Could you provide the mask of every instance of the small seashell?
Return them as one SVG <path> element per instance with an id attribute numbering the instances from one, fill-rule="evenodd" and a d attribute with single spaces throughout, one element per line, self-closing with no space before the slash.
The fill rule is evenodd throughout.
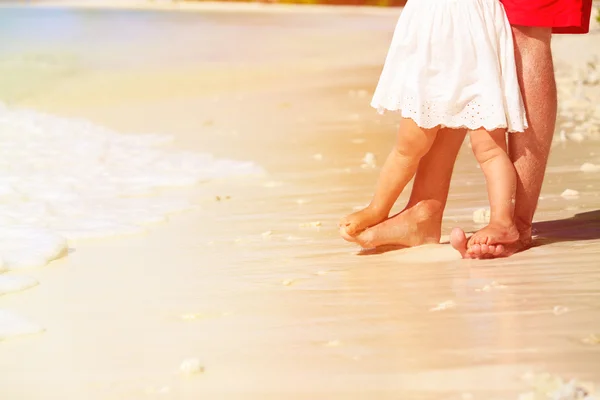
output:
<path id="1" fill-rule="evenodd" d="M 477 292 L 488 292 L 492 290 L 493 289 L 503 289 L 507 287 L 504 285 L 498 284 L 498 283 L 494 281 L 489 284 L 485 285 L 482 288 L 478 288 L 474 290 Z"/>
<path id="2" fill-rule="evenodd" d="M 369 152 L 370 153 L 366 153 L 366 154 L 362 160 L 363 164 L 360 166 L 363 168 L 375 168 L 376 166 L 376 158 L 374 154 Z"/>
<path id="3" fill-rule="evenodd" d="M 429 310 L 430 311 L 441 311 L 453 308 L 456 306 L 455 302 L 451 300 L 449 300 L 441 303 L 434 307 Z"/>
<path id="4" fill-rule="evenodd" d="M 567 135 L 568 139 L 575 142 L 580 143 L 584 141 L 585 140 L 585 136 L 581 133 L 577 132 L 573 132 L 573 133 Z"/>
<path id="5" fill-rule="evenodd" d="M 600 171 L 600 166 L 590 163 L 585 163 L 581 165 L 580 170 L 580 171 L 585 172 L 596 172 Z"/>
<path id="6" fill-rule="evenodd" d="M 479 223 L 483 224 L 484 223 L 488 223 L 490 220 L 490 209 L 481 208 L 473 212 L 473 220 L 475 223 Z"/>
<path id="7" fill-rule="evenodd" d="M 199 360 L 195 358 L 190 358 L 183 361 L 180 366 L 180 371 L 184 374 L 189 375 L 202 373 L 204 372 L 204 368 L 201 364 Z"/>
<path id="8" fill-rule="evenodd" d="M 183 314 L 179 317 L 183 320 L 194 320 L 203 317 L 203 314 L 199 313 L 190 313 L 186 314 Z"/>
<path id="9" fill-rule="evenodd" d="M 591 334 L 581 339 L 581 342 L 585 344 L 592 345 L 599 345 L 600 343 L 600 334 Z"/>
<path id="10" fill-rule="evenodd" d="M 568 312 L 570 310 L 566 307 L 562 306 L 555 306 L 553 309 L 553 313 L 558 316 Z"/>
<path id="11" fill-rule="evenodd" d="M 302 223 L 301 222 L 300 227 L 318 227 L 322 226 L 322 223 L 319 221 L 312 221 L 314 222 Z"/>
<path id="12" fill-rule="evenodd" d="M 562 142 L 566 142 L 567 140 L 566 132 L 563 130 L 561 130 L 559 134 L 559 141 Z"/>
<path id="13" fill-rule="evenodd" d="M 570 189 L 566 189 L 560 196 L 566 199 L 571 199 L 578 198 L 579 196 L 579 192 L 575 190 Z"/>

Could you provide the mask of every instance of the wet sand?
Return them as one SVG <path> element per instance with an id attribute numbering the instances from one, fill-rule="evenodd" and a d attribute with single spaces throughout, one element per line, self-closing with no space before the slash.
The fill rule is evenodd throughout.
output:
<path id="1" fill-rule="evenodd" d="M 380 116 L 367 106 L 399 11 L 393 10 L 378 14 L 336 16 L 335 21 L 311 13 L 263 14 L 237 48 L 241 61 L 171 63 L 156 59 L 141 67 L 89 66 L 36 90 L 14 92 L 10 104 L 67 117 L 85 118 L 120 132 L 160 132 L 175 135 L 174 148 L 211 153 L 218 157 L 254 161 L 268 171 L 265 178 L 215 180 L 189 190 L 200 210 L 181 213 L 139 235 L 73 243 L 68 255 L 42 268 L 25 271 L 41 283 L 35 289 L 0 297 L 0 307 L 24 314 L 47 329 L 41 334 L 0 342 L 0 394 L 6 399 L 194 399 L 198 398 L 281 399 L 514 399 L 531 389 L 524 376 L 543 374 L 600 383 L 600 346 L 594 334 L 600 334 L 600 202 L 597 173 L 579 170 L 585 162 L 600 166 L 600 142 L 592 124 L 579 131 L 582 122 L 597 119 L 600 88 L 588 72 L 576 75 L 594 55 L 600 56 L 598 28 L 588 37 L 557 37 L 555 41 L 557 73 L 565 105 L 536 219 L 540 246 L 506 260 L 463 261 L 445 244 L 359 256 L 358 249 L 337 237 L 337 218 L 369 200 L 379 170 L 360 167 L 367 151 L 383 161 L 393 139 L 397 115 Z M 465 144 L 456 167 L 442 233 L 447 234 L 454 225 L 477 230 L 472 213 L 486 206 L 484 180 L 469 149 Z M 180 371 L 181 362 L 198 358 L 204 372 L 187 376 Z M 281 57 L 263 63 L 255 56 L 267 48 Z M 163 43 L 189 40 L 164 31 Z M 234 13 L 228 25 L 251 17 Z M 579 191 L 577 197 L 560 196 L 567 189 Z M 397 203 L 399 210 L 408 198 L 408 190 Z"/>

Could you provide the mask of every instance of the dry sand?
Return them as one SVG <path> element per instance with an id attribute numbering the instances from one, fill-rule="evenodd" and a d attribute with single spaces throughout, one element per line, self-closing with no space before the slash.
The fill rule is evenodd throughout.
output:
<path id="1" fill-rule="evenodd" d="M 203 209 L 177 215 L 143 235 L 76 243 L 68 256 L 29 273 L 41 282 L 37 288 L 0 298 L 0 306 L 28 316 L 46 328 L 46 333 L 0 342 L 0 394 L 3 399 L 263 399 L 515 399 L 533 383 L 548 388 L 544 372 L 567 379 L 600 382 L 600 316 L 600 207 L 598 172 L 581 172 L 582 163 L 600 164 L 600 145 L 594 125 L 569 127 L 568 121 L 599 119 L 600 85 L 575 83 L 574 76 L 594 54 L 600 56 L 598 28 L 588 36 L 555 38 L 555 48 L 562 101 L 571 107 L 562 111 L 563 135 L 558 134 L 537 216 L 541 246 L 503 261 L 462 261 L 446 244 L 363 256 L 336 235 L 337 218 L 369 200 L 378 170 L 360 168 L 361 160 L 368 151 L 382 161 L 393 139 L 396 115 L 378 116 L 368 105 L 398 12 L 393 10 L 377 15 L 360 16 L 384 27 L 381 31 L 316 26 L 285 41 L 285 51 L 301 53 L 309 47 L 322 57 L 288 60 L 245 67 L 237 65 L 160 66 L 134 70 L 88 70 L 56 83 L 48 90 L 13 99 L 14 104 L 68 117 L 81 117 L 123 132 L 166 132 L 176 135 L 175 147 L 257 162 L 269 172 L 265 180 L 221 180 L 203 185 L 192 194 Z M 446 235 L 454 225 L 476 230 L 472 212 L 486 206 L 484 181 L 466 145 L 458 160 L 444 225 Z M 179 366 L 185 359 L 198 359 L 202 372 L 183 376 Z M 245 47 L 258 50 L 262 43 L 239 36 Z M 560 197 L 565 189 L 578 190 L 578 197 Z"/>

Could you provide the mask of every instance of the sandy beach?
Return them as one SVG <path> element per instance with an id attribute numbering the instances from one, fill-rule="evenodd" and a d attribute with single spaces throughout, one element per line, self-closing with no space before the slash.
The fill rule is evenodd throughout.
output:
<path id="1" fill-rule="evenodd" d="M 593 393 L 600 387 L 600 50 L 600 26 L 595 23 L 589 36 L 555 36 L 554 45 L 561 106 L 555 141 L 536 219 L 537 247 L 506 260 L 464 261 L 446 244 L 367 254 L 338 237 L 338 218 L 369 201 L 380 166 L 393 142 L 398 115 L 379 115 L 368 106 L 400 10 L 278 6 L 282 13 L 262 5 L 177 5 L 155 2 L 56 2 L 0 7 L 0 98 L 0 147 L 15 143 L 0 162 L 0 221 L 7 226 L 0 234 L 0 256 L 6 271 L 0 274 L 0 329 L 0 398 L 9 400 L 266 399 L 483 399 L 574 399 L 577 388 Z M 477 217 L 487 206 L 484 178 L 466 143 L 457 162 L 443 229 L 446 236 L 455 225 L 472 231 L 483 225 Z M 399 211 L 408 199 L 408 189 L 396 204 Z M 375 165 L 363 163 L 367 152 L 375 156 Z M 2 311 L 24 323 L 14 326 Z M 26 238 L 17 246 L 14 231 Z"/>

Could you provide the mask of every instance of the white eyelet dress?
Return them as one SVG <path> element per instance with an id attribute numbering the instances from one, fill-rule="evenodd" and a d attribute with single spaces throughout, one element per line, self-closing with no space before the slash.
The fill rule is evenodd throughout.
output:
<path id="1" fill-rule="evenodd" d="M 400 15 L 382 73 L 371 104 L 381 112 L 385 110 L 400 111 L 402 117 L 413 119 L 421 128 L 432 128 L 439 125 L 443 127 L 493 130 L 504 127 L 510 132 L 523 132 L 527 127 L 527 120 L 516 72 L 512 32 L 502 4 L 497 0 L 409 0 Z"/>

